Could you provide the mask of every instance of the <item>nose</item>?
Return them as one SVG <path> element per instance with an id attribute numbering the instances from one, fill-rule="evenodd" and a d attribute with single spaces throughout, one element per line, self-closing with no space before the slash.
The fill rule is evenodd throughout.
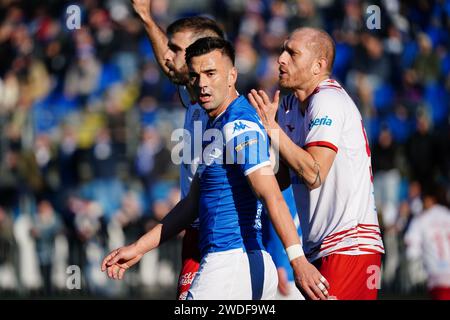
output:
<path id="1" fill-rule="evenodd" d="M 171 49 L 167 49 L 167 50 L 164 55 L 163 57 L 165 61 L 173 61 L 174 55 L 175 55 L 173 51 Z"/>
<path id="2" fill-rule="evenodd" d="M 202 74 L 201 73 L 198 79 L 198 86 L 200 89 L 205 88 L 208 86 L 208 77 L 206 75 Z"/>
<path id="3" fill-rule="evenodd" d="M 279 65 L 286 65 L 286 58 L 287 52 L 285 51 L 283 51 L 278 58 L 277 62 L 278 62 Z"/>

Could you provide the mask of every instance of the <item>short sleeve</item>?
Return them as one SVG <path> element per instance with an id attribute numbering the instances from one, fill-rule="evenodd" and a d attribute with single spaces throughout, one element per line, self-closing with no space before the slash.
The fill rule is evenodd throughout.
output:
<path id="1" fill-rule="evenodd" d="M 338 152 L 338 146 L 343 133 L 344 119 L 344 109 L 343 107 L 345 102 L 342 94 L 333 89 L 328 89 L 316 94 L 312 98 L 312 99 L 306 113 L 306 119 L 307 133 L 305 141 L 305 148 L 313 146 L 319 146 L 326 147 Z"/>
<path id="2" fill-rule="evenodd" d="M 239 165 L 245 176 L 264 166 L 270 165 L 269 150 L 269 143 L 267 135 L 261 124 L 259 123 L 257 117 L 253 119 L 240 119 L 227 123 L 223 128 L 223 132 L 226 148 L 226 163 Z"/>

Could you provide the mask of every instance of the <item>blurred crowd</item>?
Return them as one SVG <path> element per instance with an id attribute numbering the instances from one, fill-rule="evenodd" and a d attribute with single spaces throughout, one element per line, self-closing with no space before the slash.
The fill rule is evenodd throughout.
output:
<path id="1" fill-rule="evenodd" d="M 146 258 L 124 284 L 112 283 L 99 270 L 100 260 L 110 249 L 131 242 L 162 218 L 179 199 L 178 167 L 171 162 L 171 151 L 176 142 L 171 140 L 171 132 L 183 125 L 184 109 L 179 102 L 177 90 L 159 70 L 143 27 L 127 0 L 34 1 L 0 0 L 0 294 L 31 293 L 50 295 L 67 287 L 66 266 L 80 265 L 83 292 L 98 295 L 125 295 L 137 288 L 159 289 L 174 286 L 178 274 L 179 241 L 175 240 Z M 450 88 L 450 0 L 385 1 L 279 0 L 153 0 L 153 15 L 162 28 L 181 16 L 205 14 L 218 20 L 235 46 L 239 92 L 244 93 L 253 88 L 262 88 L 273 93 L 277 88 L 278 75 L 277 56 L 288 33 L 297 27 L 308 26 L 323 28 L 333 36 L 337 48 L 333 77 L 343 85 L 356 102 L 363 117 L 372 152 L 375 193 L 386 249 L 384 260 L 382 290 L 388 293 L 407 294 L 421 289 L 427 278 L 420 264 L 407 259 L 404 248 L 404 235 L 411 221 L 422 212 L 421 190 L 432 181 L 438 181 L 450 191 L 450 132 L 449 128 Z M 66 8 L 74 3 L 81 8 L 81 29 L 68 30 Z M 366 23 L 371 14 L 366 11 L 368 5 L 378 5 L 380 9 L 380 29 L 370 30 Z"/>

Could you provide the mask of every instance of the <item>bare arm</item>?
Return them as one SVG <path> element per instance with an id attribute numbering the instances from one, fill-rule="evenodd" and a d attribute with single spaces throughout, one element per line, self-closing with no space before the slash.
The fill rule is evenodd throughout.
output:
<path id="1" fill-rule="evenodd" d="M 101 271 L 106 271 L 109 277 L 115 279 L 122 279 L 125 271 L 138 262 L 144 254 L 156 248 L 163 242 L 177 234 L 188 226 L 198 215 L 198 209 L 199 189 L 198 176 L 194 177 L 188 196 L 179 202 L 167 215 L 161 222 L 149 231 L 133 244 L 113 250 L 103 261 L 101 267 Z"/>
<path id="2" fill-rule="evenodd" d="M 292 168 L 311 190 L 320 187 L 325 180 L 334 161 L 336 154 L 334 150 L 319 146 L 312 146 L 305 150 L 294 143 L 281 128 L 275 120 L 276 112 L 278 108 L 279 100 L 279 90 L 275 95 L 272 102 L 265 92 L 261 90 L 260 91 L 252 90 L 248 96 L 251 103 L 256 109 L 270 137 L 274 148 L 279 150 L 281 157 L 290 168 Z"/>
<path id="3" fill-rule="evenodd" d="M 318 146 L 314 146 L 304 149 L 295 144 L 275 122 L 272 129 L 268 130 L 269 137 L 274 130 L 278 130 L 279 134 L 279 140 L 272 143 L 278 143 L 278 147 L 282 158 L 290 168 L 292 168 L 311 190 L 320 187 L 325 180 L 330 170 L 335 158 L 336 154 L 334 150 L 324 147 Z"/>
<path id="4" fill-rule="evenodd" d="M 256 195 L 264 204 L 275 230 L 283 244 L 284 248 L 288 248 L 294 245 L 300 245 L 300 240 L 294 222 L 290 214 L 289 209 L 278 186 L 272 168 L 267 166 L 254 171 L 247 176 L 249 183 Z M 323 282 L 326 287 L 329 287 L 328 283 L 321 280 L 323 278 L 319 271 L 311 264 L 307 261 L 306 257 L 303 255 L 292 260 L 291 264 L 294 271 L 295 279 L 296 283 L 300 290 L 306 294 L 312 299 L 326 299 L 329 293 L 318 288 L 317 284 Z"/>
<path id="5" fill-rule="evenodd" d="M 158 63 L 164 73 L 168 76 L 169 70 L 165 64 L 164 56 L 168 49 L 168 38 L 164 31 L 157 25 L 153 18 L 151 14 L 151 0 L 131 0 L 133 7 L 135 11 L 139 16 L 144 25 L 147 34 L 149 38 Z"/>
<path id="6" fill-rule="evenodd" d="M 145 253 L 157 247 L 162 243 L 176 235 L 191 224 L 198 215 L 199 184 L 197 175 L 192 182 L 189 194 L 176 205 L 163 219 L 159 224 L 140 238 L 136 243 L 139 251 Z"/>

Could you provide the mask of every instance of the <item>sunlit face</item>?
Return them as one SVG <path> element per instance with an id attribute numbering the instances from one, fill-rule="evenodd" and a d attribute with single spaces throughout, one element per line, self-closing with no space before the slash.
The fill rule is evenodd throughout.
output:
<path id="1" fill-rule="evenodd" d="M 304 88 L 314 75 L 313 70 L 313 66 L 316 61 L 315 57 L 307 45 L 308 38 L 301 33 L 299 32 L 293 34 L 290 38 L 285 41 L 282 52 L 278 59 L 279 69 L 279 83 L 282 88 L 293 89 Z"/>
<path id="2" fill-rule="evenodd" d="M 169 37 L 168 49 L 164 56 L 165 64 L 169 70 L 169 76 L 172 82 L 176 84 L 180 84 L 184 85 L 188 83 L 189 79 L 188 74 L 188 69 L 186 64 L 185 55 L 186 48 L 193 43 L 193 32 L 189 30 L 174 33 L 174 34 Z"/>
<path id="3" fill-rule="evenodd" d="M 189 66 L 189 85 L 193 88 L 196 100 L 206 111 L 209 114 L 220 107 L 223 107 L 226 102 L 227 104 L 227 99 L 235 88 L 236 76 L 236 69 L 234 68 L 230 59 L 219 50 L 215 50 L 211 52 L 200 56 L 193 57 Z"/>

